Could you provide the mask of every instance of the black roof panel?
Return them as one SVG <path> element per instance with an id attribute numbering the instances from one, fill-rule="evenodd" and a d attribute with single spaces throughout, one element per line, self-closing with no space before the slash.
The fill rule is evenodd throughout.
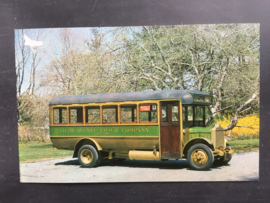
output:
<path id="1" fill-rule="evenodd" d="M 81 104 L 88 103 L 92 103 L 113 102 L 128 101 L 151 100 L 174 99 L 180 99 L 182 102 L 182 104 L 193 104 L 193 94 L 200 95 L 211 96 L 208 94 L 200 91 L 192 90 L 160 90 L 158 91 L 147 91 L 137 92 L 115 93 L 97 94 L 87 95 L 65 96 L 60 96 L 56 97 L 50 101 L 49 105 Z"/>

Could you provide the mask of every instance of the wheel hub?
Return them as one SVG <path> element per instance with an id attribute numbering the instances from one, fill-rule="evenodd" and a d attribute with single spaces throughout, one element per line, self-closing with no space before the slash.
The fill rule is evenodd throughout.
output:
<path id="1" fill-rule="evenodd" d="M 93 158 L 93 156 L 92 152 L 88 149 L 84 149 L 81 153 L 81 160 L 84 164 L 88 164 L 92 162 Z"/>
<path id="2" fill-rule="evenodd" d="M 194 150 L 191 155 L 191 159 L 193 163 L 197 166 L 203 166 L 207 163 L 208 159 L 208 155 L 207 154 L 204 150 L 200 149 L 196 149 L 198 150 Z"/>

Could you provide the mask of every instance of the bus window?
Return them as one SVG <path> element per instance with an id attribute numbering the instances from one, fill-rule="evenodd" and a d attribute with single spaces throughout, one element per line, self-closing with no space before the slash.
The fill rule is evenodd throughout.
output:
<path id="1" fill-rule="evenodd" d="M 77 107 L 79 108 L 69 108 L 69 123 L 83 123 L 83 108 L 81 107 Z"/>
<path id="2" fill-rule="evenodd" d="M 168 105 L 164 104 L 166 105 L 162 105 L 161 110 L 162 108 L 161 112 L 162 110 L 162 122 L 168 122 Z"/>
<path id="3" fill-rule="evenodd" d="M 118 122 L 117 113 L 117 106 L 104 106 L 102 107 L 103 113 L 103 123 L 116 123 Z"/>
<path id="4" fill-rule="evenodd" d="M 193 121 L 193 106 L 188 106 L 188 121 Z"/>
<path id="5" fill-rule="evenodd" d="M 197 106 L 195 108 L 195 121 L 202 121 L 203 119 L 203 107 Z"/>
<path id="6" fill-rule="evenodd" d="M 195 106 L 194 110 L 195 116 L 195 126 L 205 126 L 205 107 L 203 106 Z"/>
<path id="7" fill-rule="evenodd" d="M 204 127 L 205 125 L 205 106 L 197 106 L 194 105 L 190 106 L 183 106 L 183 123 L 184 127 L 193 127 L 200 126 Z"/>
<path id="8" fill-rule="evenodd" d="M 183 106 L 182 111 L 182 120 L 184 121 L 188 120 L 186 118 L 186 106 Z"/>
<path id="9" fill-rule="evenodd" d="M 86 123 L 98 123 L 99 125 L 100 121 L 100 108 L 99 106 L 97 107 L 86 107 Z"/>
<path id="10" fill-rule="evenodd" d="M 140 122 L 157 122 L 157 104 L 141 104 L 140 107 Z"/>
<path id="11" fill-rule="evenodd" d="M 54 123 L 67 123 L 67 109 L 65 108 L 54 108 L 53 112 L 54 114 Z"/>
<path id="12" fill-rule="evenodd" d="M 177 122 L 179 117 L 178 104 L 173 104 L 172 107 L 172 120 L 173 122 Z"/>
<path id="13" fill-rule="evenodd" d="M 136 105 L 132 106 L 122 106 L 120 107 L 121 123 L 126 122 L 136 122 L 137 118 L 136 116 L 136 112 L 137 110 Z"/>
<path id="14" fill-rule="evenodd" d="M 171 109 L 171 114 L 169 111 L 168 104 L 164 103 L 163 103 L 161 107 L 162 118 L 161 122 L 169 122 L 169 116 L 171 116 L 171 121 L 173 122 L 177 122 L 179 118 L 179 115 L 178 104 L 172 104 Z"/>

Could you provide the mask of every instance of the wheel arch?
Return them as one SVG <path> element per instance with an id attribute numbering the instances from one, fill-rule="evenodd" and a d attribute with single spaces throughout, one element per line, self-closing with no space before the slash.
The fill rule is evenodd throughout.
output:
<path id="1" fill-rule="evenodd" d="M 212 150 L 214 150 L 213 142 L 209 139 L 205 138 L 195 138 L 193 139 L 192 139 L 187 143 L 186 144 L 184 147 L 183 152 L 184 157 L 188 156 L 187 155 L 188 149 L 192 146 L 199 143 L 204 144 L 210 148 Z"/>
<path id="2" fill-rule="evenodd" d="M 82 147 L 84 145 L 89 144 L 93 146 L 98 150 L 96 151 L 101 151 L 102 149 L 102 148 L 94 139 L 90 138 L 83 138 L 79 140 L 78 140 L 75 145 L 74 149 L 73 158 L 78 157 L 78 152 L 81 146 Z"/>

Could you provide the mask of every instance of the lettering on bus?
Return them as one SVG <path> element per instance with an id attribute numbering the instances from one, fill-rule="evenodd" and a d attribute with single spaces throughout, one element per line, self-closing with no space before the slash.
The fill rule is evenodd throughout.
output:
<path id="1" fill-rule="evenodd" d="M 144 126 L 145 127 L 137 127 L 132 126 L 128 127 L 60 127 L 54 128 L 53 131 L 55 135 L 103 135 L 101 134 L 110 135 L 145 135 L 151 133 L 157 134 L 156 133 L 156 128 L 153 132 L 153 128 Z"/>
<path id="2" fill-rule="evenodd" d="M 98 128 L 100 129 L 96 128 L 79 128 L 78 127 L 77 132 L 81 133 L 84 132 L 84 133 L 86 132 L 97 133 L 102 132 L 100 133 L 104 132 L 106 133 L 109 132 L 118 132 L 118 129 L 116 128 Z"/>
<path id="3" fill-rule="evenodd" d="M 55 128 L 54 131 L 55 134 L 62 133 L 71 133 L 69 132 L 73 133 L 74 131 L 74 129 L 72 128 Z"/>
<path id="4" fill-rule="evenodd" d="M 137 128 L 131 127 L 133 128 L 122 128 L 122 132 L 148 132 L 149 131 L 148 128 Z"/>

